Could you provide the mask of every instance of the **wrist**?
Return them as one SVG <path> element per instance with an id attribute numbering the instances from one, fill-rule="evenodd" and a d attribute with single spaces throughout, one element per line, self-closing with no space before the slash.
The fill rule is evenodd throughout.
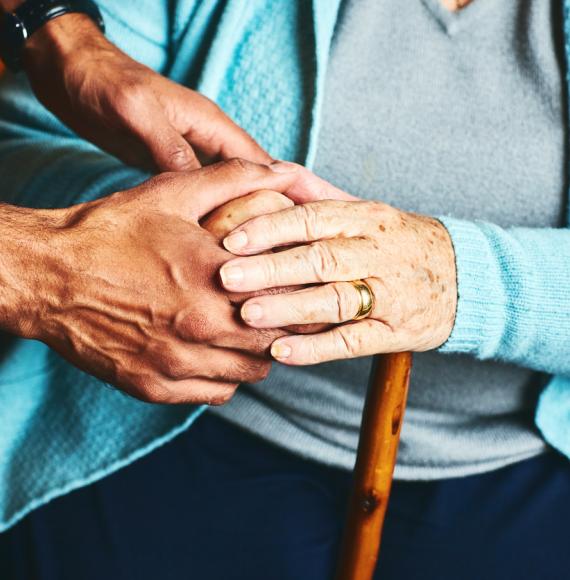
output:
<path id="1" fill-rule="evenodd" d="M 17 9 L 17 8 L 23 4 L 24 0 L 0 0 L 0 8 L 6 12 L 12 12 Z"/>
<path id="2" fill-rule="evenodd" d="M 417 260 L 424 265 L 425 297 L 430 296 L 430 306 L 426 311 L 429 317 L 430 339 L 430 348 L 438 348 L 448 340 L 453 330 L 457 311 L 458 295 L 455 251 L 451 236 L 445 224 L 440 219 L 414 214 L 410 214 L 419 220 L 419 231 L 423 232 L 422 238 L 423 242 L 417 246 Z"/>
<path id="3" fill-rule="evenodd" d="M 47 312 L 59 299 L 65 286 L 64 265 L 65 261 L 61 241 L 61 232 L 68 220 L 68 210 L 37 210 L 4 205 L 0 205 L 0 293 L 0 329 L 27 338 L 41 338 L 41 323 Z"/>
<path id="4" fill-rule="evenodd" d="M 32 74 L 47 65 L 51 68 L 67 60 L 87 48 L 92 48 L 97 45 L 105 46 L 109 44 L 102 32 L 89 16 L 79 13 L 68 13 L 46 23 L 27 40 L 22 55 L 23 66 L 28 74 Z"/>
<path id="5" fill-rule="evenodd" d="M 0 55 L 7 67 L 18 73 L 24 66 L 24 58 L 39 58 L 44 63 L 50 63 L 51 57 L 46 58 L 46 50 L 50 51 L 54 45 L 58 50 L 75 41 L 77 45 L 88 43 L 93 31 L 82 33 L 82 29 L 89 25 L 80 20 L 63 17 L 72 14 L 86 15 L 84 16 L 104 32 L 104 22 L 100 11 L 93 0 L 27 0 L 17 5 L 2 0 L 5 10 L 0 10 Z M 47 25 L 55 20 L 59 21 L 57 25 Z"/>
<path id="6" fill-rule="evenodd" d="M 439 282 L 441 290 L 442 325 L 444 340 L 441 341 L 438 347 L 445 343 L 451 334 L 453 329 L 457 312 L 458 294 L 457 282 L 456 259 L 453 243 L 449 232 L 445 226 L 441 221 L 434 219 L 433 222 L 439 230 L 440 235 L 439 254 L 438 258 L 439 266 Z"/>
<path id="7" fill-rule="evenodd" d="M 443 216 L 437 219 L 443 223 L 451 238 L 456 259 L 456 274 L 458 299 L 453 329 L 448 339 L 440 348 L 441 352 L 473 354 L 477 356 L 483 356 L 482 345 L 495 344 L 502 319 L 500 313 L 504 311 L 504 296 L 502 292 L 493 292 L 492 280 L 502 280 L 503 276 L 498 265 L 492 258 L 492 249 L 480 223 Z M 485 359 L 490 356 L 485 352 Z"/>

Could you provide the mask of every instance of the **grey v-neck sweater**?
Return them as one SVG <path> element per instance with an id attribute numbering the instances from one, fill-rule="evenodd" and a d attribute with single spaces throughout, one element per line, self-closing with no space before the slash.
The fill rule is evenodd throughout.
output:
<path id="1" fill-rule="evenodd" d="M 326 87 L 323 123 L 315 172 L 351 193 L 429 215 L 449 214 L 459 218 L 487 220 L 502 226 L 548 227 L 562 225 L 565 198 L 566 127 L 562 78 L 562 21 L 557 0 L 477 0 L 457 14 L 446 11 L 437 0 L 350 0 L 345 3 L 335 37 Z M 492 470 L 537 455 L 547 448 L 533 425 L 534 406 L 545 377 L 523 368 L 434 352 L 417 354 L 395 477 L 406 479 L 430 479 L 460 476 Z M 353 466 L 370 359 L 356 359 L 294 369 L 276 365 L 269 379 L 259 384 L 242 386 L 231 403 L 213 412 L 277 445 L 308 458 L 347 469 Z"/>

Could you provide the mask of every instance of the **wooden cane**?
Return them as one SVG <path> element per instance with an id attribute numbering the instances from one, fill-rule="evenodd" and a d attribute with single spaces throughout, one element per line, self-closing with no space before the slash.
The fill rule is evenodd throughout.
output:
<path id="1" fill-rule="evenodd" d="M 387 508 L 396 460 L 402 422 L 405 410 L 412 360 L 411 353 L 388 354 L 375 356 L 363 413 L 352 491 L 349 503 L 348 517 L 342 541 L 336 580 L 372 580 L 379 553 L 382 529 Z"/>

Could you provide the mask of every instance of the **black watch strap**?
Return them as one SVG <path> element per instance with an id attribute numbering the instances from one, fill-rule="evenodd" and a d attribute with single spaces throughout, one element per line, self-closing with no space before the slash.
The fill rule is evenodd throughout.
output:
<path id="1" fill-rule="evenodd" d="M 95 2 L 91 0 L 27 0 L 12 13 L 3 13 L 0 28 L 0 57 L 9 69 L 15 72 L 21 70 L 21 56 L 26 40 L 35 32 L 50 20 L 69 13 L 83 13 L 90 17 L 104 33 L 104 23 L 100 12 Z"/>

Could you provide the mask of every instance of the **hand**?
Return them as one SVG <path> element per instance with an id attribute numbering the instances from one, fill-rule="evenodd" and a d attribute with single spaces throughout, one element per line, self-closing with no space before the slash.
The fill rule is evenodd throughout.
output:
<path id="1" fill-rule="evenodd" d="M 272 341 L 285 332 L 248 329 L 238 318 L 239 303 L 244 297 L 223 292 L 218 280 L 218 268 L 232 256 L 222 249 L 217 239 L 198 225 L 198 220 L 221 204 L 254 190 L 267 188 L 285 192 L 295 183 L 296 172 L 276 173 L 267 167 L 233 160 L 188 173 L 163 174 L 133 189 L 64 210 L 29 210 L 15 207 L 2 223 L 15 222 L 12 234 L 4 236 L 0 281 L 0 321 L 4 329 L 24 337 L 42 340 L 78 367 L 145 401 L 167 403 L 222 403 L 230 398 L 239 382 L 261 380 L 269 372 L 268 350 Z"/>
<path id="2" fill-rule="evenodd" d="M 248 134 L 231 121 L 213 102 L 198 93 L 173 82 L 132 59 L 107 40 L 87 16 L 70 14 L 50 21 L 28 40 L 24 54 L 24 64 L 35 94 L 42 103 L 79 135 L 129 164 L 162 171 L 190 170 L 200 167 L 200 161 L 210 161 L 239 157 L 261 163 L 269 163 L 271 159 Z"/>
<path id="3" fill-rule="evenodd" d="M 294 204 L 289 198 L 278 192 L 270 190 L 260 190 L 229 201 L 214 210 L 200 222 L 201 226 L 208 231 L 221 242 L 235 228 L 252 218 L 276 212 L 293 206 Z"/>
<path id="4" fill-rule="evenodd" d="M 269 190 L 263 190 L 228 202 L 215 210 L 205 219 L 200 224 L 221 241 L 238 226 L 255 217 L 270 214 L 293 206 L 294 204 L 289 197 L 277 192 Z M 286 330 L 291 333 L 311 333 L 318 332 L 330 327 L 330 325 L 322 324 L 289 325 Z M 268 289 L 259 293 L 261 295 L 286 293 L 302 289 L 302 285 Z M 297 182 L 296 194 L 290 189 L 287 194 L 293 197 L 299 197 L 300 192 L 305 191 L 304 196 L 309 191 L 299 187 Z M 300 182 L 307 171 L 303 167 L 297 166 Z M 312 187 L 319 181 L 317 177 L 317 181 L 313 180 Z M 285 165 L 293 167 L 293 163 Z M 308 180 L 304 180 L 306 186 Z"/>
<path id="5" fill-rule="evenodd" d="M 253 219 L 238 228 L 224 240 L 225 247 L 234 253 L 245 256 L 293 244 L 298 246 L 277 253 L 238 258 L 223 265 L 221 276 L 225 289 L 233 291 L 258 291 L 262 289 L 300 284 L 315 284 L 307 289 L 277 296 L 259 296 L 244 303 L 241 314 L 245 322 L 254 328 L 279 328 L 294 324 L 321 323 L 338 324 L 332 330 L 310 335 L 284 337 L 273 344 L 272 353 L 279 362 L 294 365 L 313 364 L 330 360 L 401 351 L 424 351 L 438 347 L 447 339 L 453 327 L 457 297 L 454 251 L 447 231 L 439 221 L 430 218 L 400 211 L 382 203 L 357 201 L 321 201 L 297 206 L 274 214 Z M 348 281 L 364 278 L 377 298 L 369 318 L 351 323 L 359 308 L 359 294 Z"/>

